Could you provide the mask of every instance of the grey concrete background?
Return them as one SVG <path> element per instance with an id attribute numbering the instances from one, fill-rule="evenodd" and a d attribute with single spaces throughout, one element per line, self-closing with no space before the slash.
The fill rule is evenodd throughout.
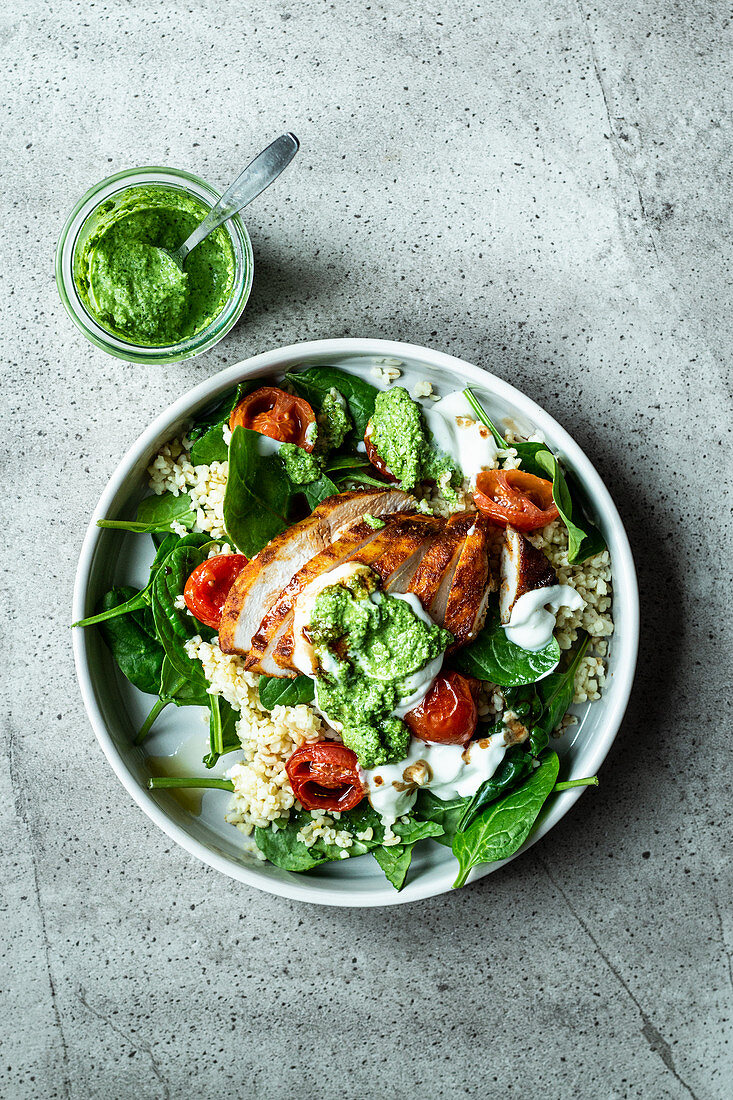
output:
<path id="1" fill-rule="evenodd" d="M 2 329 L 5 482 L 11 502 L 2 582 L 6 705 L 2 783 L 2 1095 L 12 1098 L 345 1097 L 718 1098 L 731 1096 L 731 930 L 729 741 L 730 503 L 726 485 L 731 406 L 724 365 L 731 334 L 726 265 L 730 69 L 725 6 L 702 0 L 591 4 L 586 0 L 392 2 L 103 2 L 16 0 L 2 9 Z M 446 349 L 514 381 L 564 423 L 598 464 L 628 525 L 641 577 L 643 636 L 637 685 L 626 721 L 596 790 L 526 856 L 465 892 L 385 912 L 318 909 L 253 892 L 212 872 L 169 844 L 124 794 L 92 736 L 75 684 L 67 626 L 74 569 L 87 517 L 119 457 L 147 422 L 176 395 L 228 364 L 281 343 L 339 335 L 388 336 Z M 285 127 L 300 135 L 303 150 L 287 176 L 248 213 L 258 267 L 250 307 L 236 331 L 198 362 L 155 370 L 124 364 L 87 345 L 61 309 L 51 272 L 55 240 L 72 203 L 101 176 L 139 163 L 186 167 L 223 187 L 259 147 Z"/>

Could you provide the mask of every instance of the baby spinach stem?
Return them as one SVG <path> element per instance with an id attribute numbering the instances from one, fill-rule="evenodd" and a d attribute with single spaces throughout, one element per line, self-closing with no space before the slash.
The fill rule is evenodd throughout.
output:
<path id="1" fill-rule="evenodd" d="M 234 792 L 234 783 L 230 780 L 205 777 L 167 777 L 151 777 L 148 781 L 148 788 L 152 790 L 175 788 L 212 788 Z"/>
<path id="2" fill-rule="evenodd" d="M 134 741 L 135 745 L 141 745 L 147 736 L 158 716 L 169 703 L 170 699 L 159 698 L 146 718 Z"/>
<path id="3" fill-rule="evenodd" d="M 497 444 L 503 449 L 507 448 L 508 444 L 491 420 L 470 388 L 466 388 L 463 392 L 465 397 L 475 413 L 480 422 L 489 428 Z"/>
<path id="4" fill-rule="evenodd" d="M 107 610 L 80 621 L 73 623 L 71 627 L 83 627 L 97 624 L 137 610 L 141 610 L 146 607 L 147 602 L 142 593 L 139 593 L 125 602 L 117 605 Z"/>
<path id="5" fill-rule="evenodd" d="M 566 781 L 557 783 L 554 788 L 555 792 L 577 787 L 586 786 L 599 786 L 599 781 L 597 776 L 591 776 L 574 780 Z"/>

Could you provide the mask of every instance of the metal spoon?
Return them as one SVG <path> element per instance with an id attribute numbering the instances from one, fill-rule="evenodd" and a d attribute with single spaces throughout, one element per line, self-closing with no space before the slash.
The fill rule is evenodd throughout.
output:
<path id="1" fill-rule="evenodd" d="M 289 132 L 280 136 L 252 160 L 222 196 L 204 219 L 177 250 L 168 253 L 181 271 L 189 253 L 211 233 L 252 201 L 276 179 L 292 160 L 299 148 L 299 142 L 295 135 Z"/>

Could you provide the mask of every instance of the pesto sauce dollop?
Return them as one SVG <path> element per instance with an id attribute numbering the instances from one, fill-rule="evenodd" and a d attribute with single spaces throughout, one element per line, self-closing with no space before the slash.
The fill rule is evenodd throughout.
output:
<path id="1" fill-rule="evenodd" d="M 83 302 L 102 327 L 141 346 L 162 346 L 180 343 L 206 328 L 221 312 L 228 300 L 235 282 L 235 255 L 228 231 L 221 226 L 188 255 L 182 272 L 168 254 L 178 248 L 210 210 L 203 202 L 182 191 L 161 186 L 149 185 L 127 189 L 120 198 L 107 201 L 95 213 L 95 222 L 74 262 L 74 279 Z"/>
<path id="2" fill-rule="evenodd" d="M 341 724 L 343 742 L 355 752 L 363 769 L 403 760 L 407 753 L 411 734 L 404 722 L 392 714 L 399 703 L 412 692 L 408 680 L 442 653 L 453 640 L 450 632 L 420 619 L 407 601 L 377 590 L 376 576 L 370 578 L 359 575 L 324 589 L 315 600 L 309 627 L 311 641 L 322 671 L 316 686 L 318 707 L 330 718 Z"/>
<path id="3" fill-rule="evenodd" d="M 333 387 L 325 396 L 318 412 L 315 439 L 311 441 L 314 448 L 311 453 L 296 444 L 286 443 L 280 447 L 279 453 L 289 479 L 296 484 L 304 485 L 316 481 L 323 473 L 326 465 L 325 460 L 329 452 L 341 446 L 347 433 L 351 430 L 352 424 L 343 395 Z"/>
<path id="4" fill-rule="evenodd" d="M 353 427 L 352 421 L 347 410 L 347 406 L 344 396 L 335 388 L 331 388 L 324 397 L 317 415 L 318 434 L 315 446 L 315 450 L 319 453 L 324 453 L 336 449 L 342 445 L 347 434 Z"/>
<path id="5" fill-rule="evenodd" d="M 293 483 L 303 485 L 316 481 L 322 475 L 323 465 L 320 456 L 307 452 L 304 448 L 292 443 L 283 443 L 278 451 L 288 476 Z"/>
<path id="6" fill-rule="evenodd" d="M 439 483 L 444 496 L 450 501 L 457 500 L 456 490 L 463 476 L 460 467 L 448 456 L 434 446 L 432 435 L 425 425 L 420 408 L 403 387 L 393 387 L 379 393 L 376 398 L 374 412 L 368 426 L 368 433 L 379 456 L 404 490 L 411 491 L 422 481 L 429 480 Z"/>

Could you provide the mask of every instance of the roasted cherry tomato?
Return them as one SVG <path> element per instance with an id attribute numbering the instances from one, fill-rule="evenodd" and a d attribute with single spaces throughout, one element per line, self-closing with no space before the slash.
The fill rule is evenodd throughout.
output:
<path id="1" fill-rule="evenodd" d="M 274 387 L 261 387 L 241 400 L 231 414 L 229 424 L 231 430 L 238 426 L 253 430 L 281 442 L 294 443 L 308 452 L 312 452 L 314 441 L 307 439 L 308 429 L 317 421 L 311 405 L 302 398 L 294 396 Z"/>
<path id="2" fill-rule="evenodd" d="M 426 742 L 444 744 L 464 744 L 470 740 L 476 729 L 478 717 L 474 696 L 478 683 L 456 672 L 452 671 L 438 676 L 424 700 L 416 707 L 407 713 L 404 720 L 416 737 Z"/>
<path id="3" fill-rule="evenodd" d="M 376 448 L 371 440 L 371 435 L 368 427 L 364 439 L 368 460 L 373 465 L 377 472 L 390 482 L 396 483 L 397 479 L 393 476 L 384 462 L 378 454 Z"/>
<path id="4" fill-rule="evenodd" d="M 184 598 L 186 605 L 196 619 L 217 631 L 220 625 L 223 607 L 230 589 L 239 574 L 249 561 L 243 554 L 228 554 L 215 556 L 203 562 L 190 574 L 184 589 Z"/>
<path id="5" fill-rule="evenodd" d="M 544 527 L 559 517 L 559 512 L 553 500 L 552 482 L 520 470 L 491 470 L 478 473 L 474 498 L 477 508 L 499 526 L 511 526 L 520 531 L 532 531 Z"/>
<path id="6" fill-rule="evenodd" d="M 340 812 L 354 808 L 364 797 L 365 792 L 360 779 L 357 757 L 353 751 L 342 744 L 331 741 L 305 744 L 293 753 L 285 765 L 294 795 L 307 811 L 319 809 L 334 812 Z"/>

